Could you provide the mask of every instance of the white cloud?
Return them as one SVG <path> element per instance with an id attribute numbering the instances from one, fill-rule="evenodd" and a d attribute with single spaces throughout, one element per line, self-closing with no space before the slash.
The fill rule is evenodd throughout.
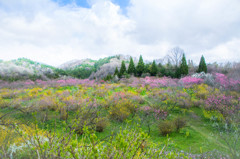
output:
<path id="1" fill-rule="evenodd" d="M 109 0 L 89 0 L 91 8 L 82 8 L 73 4 L 61 7 L 56 3 L 46 0 L 0 0 L 0 59 L 12 59 L 20 57 L 25 57 L 50 64 L 57 65 L 72 59 L 91 58 L 98 59 L 96 58 L 117 54 L 128 54 L 134 56 L 138 56 L 142 54 L 144 58 L 154 59 L 163 57 L 171 47 L 179 46 L 185 49 L 188 58 L 193 58 L 197 63 L 202 53 L 206 56 L 206 60 L 210 62 L 217 61 L 231 60 L 239 61 L 240 31 L 238 28 L 240 25 L 240 0 L 204 0 L 200 1 L 190 0 L 174 0 L 170 1 L 164 0 L 131 0 L 131 4 L 127 9 L 127 15 L 122 14 L 120 7 L 114 4 Z M 222 56 L 217 56 L 220 51 Z M 229 56 L 225 57 L 226 52 Z"/>
<path id="2" fill-rule="evenodd" d="M 178 45 L 189 46 L 195 45 L 194 48 L 198 47 L 203 48 L 210 48 L 214 45 L 220 42 L 226 42 L 234 36 L 240 36 L 240 30 L 236 28 L 240 25 L 240 1 L 236 0 L 226 1 L 228 0 L 203 0 L 199 1 L 191 0 L 173 0 L 169 1 L 163 0 L 132 0 L 132 7 L 129 8 L 129 17 L 136 22 L 136 28 L 135 35 L 139 42 L 144 43 L 152 43 L 161 41 L 166 40 L 170 42 L 174 45 Z"/>
<path id="3" fill-rule="evenodd" d="M 230 41 L 222 44 L 217 45 L 217 46 L 210 50 L 207 50 L 205 54 L 209 61 L 216 61 L 220 62 L 233 61 L 240 60 L 240 39 L 234 39 Z"/>

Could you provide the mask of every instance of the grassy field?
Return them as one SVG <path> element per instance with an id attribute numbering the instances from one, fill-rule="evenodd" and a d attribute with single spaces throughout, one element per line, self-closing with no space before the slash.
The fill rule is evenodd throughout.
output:
<path id="1" fill-rule="evenodd" d="M 12 88 L 5 86 L 0 89 L 0 108 L 1 125 L 0 130 L 3 135 L 0 138 L 1 156 L 12 156 L 16 158 L 21 158 L 30 154 L 23 145 L 27 143 L 32 150 L 38 150 L 36 156 L 56 158 L 84 158 L 83 156 L 91 158 L 112 158 L 109 156 L 104 157 L 104 153 L 111 151 L 117 158 L 124 158 L 123 152 L 129 154 L 126 158 L 152 158 L 147 154 L 158 149 L 161 154 L 158 158 L 180 158 L 181 155 L 187 158 L 217 158 L 222 157 L 229 158 L 233 158 L 239 155 L 240 142 L 236 136 L 239 132 L 238 119 L 234 117 L 239 113 L 239 92 L 235 90 L 212 87 L 202 83 L 197 83 L 181 84 L 177 81 L 170 79 L 155 79 L 136 79 L 118 83 L 98 83 L 90 81 L 85 81 L 81 83 L 63 83 L 55 82 L 50 83 L 25 85 L 21 86 L 16 85 Z M 50 147 L 49 145 L 52 134 L 58 134 L 56 138 L 59 144 L 53 143 Z M 79 151 L 72 149 L 75 142 L 82 146 L 78 147 Z M 132 145 L 138 145 L 136 150 L 128 150 Z M 85 148 L 87 154 L 82 153 L 81 148 Z M 65 135 L 69 142 L 62 139 Z M 164 86 L 162 80 L 168 84 Z M 53 154 L 53 150 L 60 153 Z M 42 138 L 48 138 L 42 142 Z M 36 140 L 32 142 L 32 137 Z M 89 151 L 87 147 L 92 147 Z M 94 151 L 97 146 L 98 150 Z M 78 153 L 79 157 L 75 157 Z M 114 144 L 119 145 L 114 147 Z"/>

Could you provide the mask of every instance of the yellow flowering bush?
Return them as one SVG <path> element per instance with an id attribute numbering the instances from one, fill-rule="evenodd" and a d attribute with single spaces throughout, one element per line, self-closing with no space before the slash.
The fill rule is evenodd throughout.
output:
<path id="1" fill-rule="evenodd" d="M 0 97 L 4 99 L 9 99 L 14 98 L 17 94 L 18 93 L 14 90 L 6 89 L 4 89 L 4 91 L 0 93 Z"/>
<path id="2" fill-rule="evenodd" d="M 43 96 L 37 101 L 36 106 L 41 110 L 47 110 L 45 109 L 53 110 L 57 110 L 59 106 L 59 102 L 55 96 Z"/>
<path id="3" fill-rule="evenodd" d="M 42 91 L 43 91 L 43 89 L 39 87 L 35 87 L 35 88 L 29 90 L 29 91 L 28 95 L 32 97 L 34 97 L 38 96 L 38 93 Z"/>
<path id="4" fill-rule="evenodd" d="M 121 122 L 125 120 L 131 113 L 135 113 L 136 109 L 136 107 L 135 103 L 134 103 L 130 100 L 126 99 L 122 99 L 120 100 L 115 104 L 110 107 L 109 113 L 111 118 L 117 120 Z"/>
<path id="5" fill-rule="evenodd" d="M 10 106 L 11 102 L 9 100 L 5 100 L 0 97 L 0 108 L 5 108 Z"/>
<path id="6" fill-rule="evenodd" d="M 216 121 L 221 121 L 225 118 L 223 116 L 219 111 L 215 110 L 207 110 L 203 109 L 203 116 L 207 119 L 215 121 L 218 120 Z"/>

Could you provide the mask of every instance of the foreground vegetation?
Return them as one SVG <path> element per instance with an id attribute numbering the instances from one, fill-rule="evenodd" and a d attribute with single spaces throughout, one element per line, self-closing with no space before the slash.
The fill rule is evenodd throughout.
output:
<path id="1" fill-rule="evenodd" d="M 117 83 L 109 83 L 75 79 L 52 81 L 30 81 L 10 83 L 0 82 L 0 158 L 240 158 L 240 142 L 239 137 L 240 131 L 239 118 L 240 102 L 239 81 L 230 79 L 221 74 L 215 74 L 215 84 L 210 86 L 204 80 L 191 77 L 185 77 L 181 79 L 161 78 L 155 78 L 151 77 L 123 79 Z"/>

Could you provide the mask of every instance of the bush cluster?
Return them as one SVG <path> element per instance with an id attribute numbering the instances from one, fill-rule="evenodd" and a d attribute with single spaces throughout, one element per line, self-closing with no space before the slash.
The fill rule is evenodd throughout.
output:
<path id="1" fill-rule="evenodd" d="M 183 128 L 186 126 L 186 121 L 185 119 L 181 117 L 177 117 L 174 121 L 170 121 L 166 120 L 165 121 L 161 121 L 158 126 L 160 134 L 164 136 L 169 135 L 176 130 L 178 132 Z"/>

